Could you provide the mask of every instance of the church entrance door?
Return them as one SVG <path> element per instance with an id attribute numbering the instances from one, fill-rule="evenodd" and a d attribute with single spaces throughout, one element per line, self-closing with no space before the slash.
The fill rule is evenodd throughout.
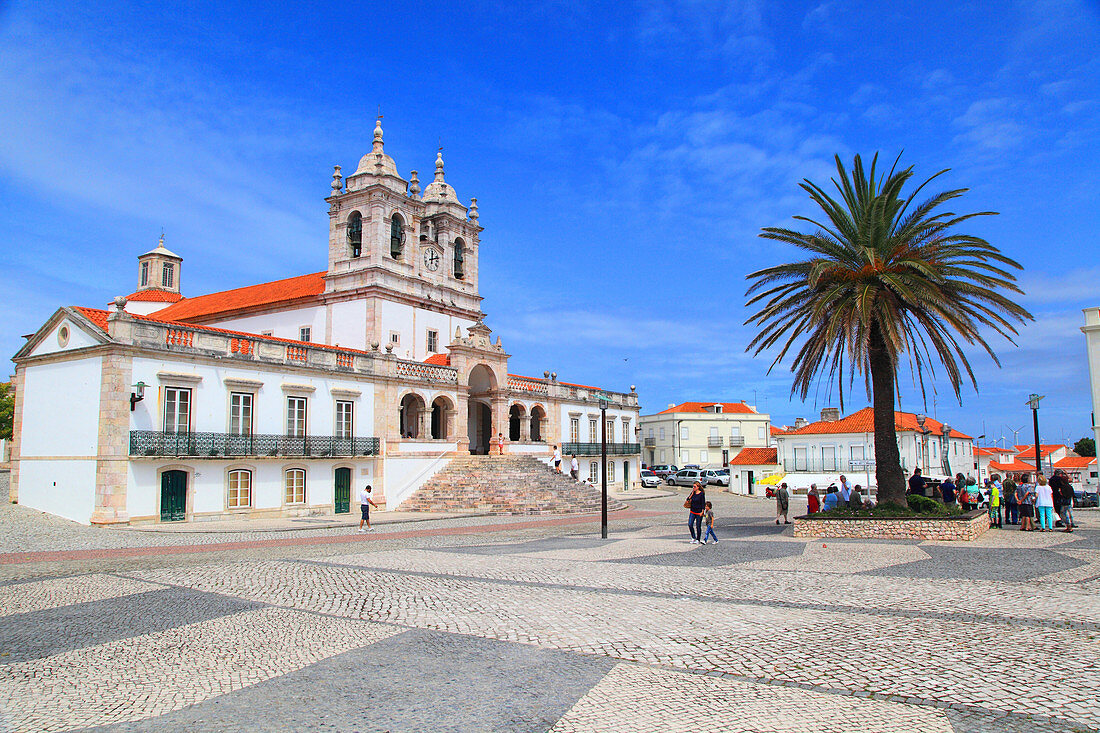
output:
<path id="1" fill-rule="evenodd" d="M 334 493 L 334 507 L 335 513 L 350 513 L 351 486 L 351 468 L 342 467 L 335 470 Z"/>
<path id="2" fill-rule="evenodd" d="M 187 475 L 186 471 L 173 470 L 162 472 L 161 485 L 160 521 L 181 521 L 186 519 L 186 499 Z"/>
<path id="3" fill-rule="evenodd" d="M 468 435 L 471 454 L 488 455 L 490 444 L 493 433 L 491 408 L 485 403 L 472 400 L 468 404 L 468 420 L 469 430 Z"/>

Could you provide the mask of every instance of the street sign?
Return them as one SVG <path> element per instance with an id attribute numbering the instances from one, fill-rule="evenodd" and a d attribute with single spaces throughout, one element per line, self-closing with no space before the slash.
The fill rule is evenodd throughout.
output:
<path id="1" fill-rule="evenodd" d="M 850 469 L 875 467 L 876 462 L 872 459 L 855 459 L 849 461 Z"/>

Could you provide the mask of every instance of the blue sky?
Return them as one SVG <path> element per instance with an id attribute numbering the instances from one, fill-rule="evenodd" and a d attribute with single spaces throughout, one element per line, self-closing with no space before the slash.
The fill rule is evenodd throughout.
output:
<path id="1" fill-rule="evenodd" d="M 1026 394 L 1043 392 L 1044 442 L 1082 437 L 1091 425 L 1081 308 L 1100 304 L 1096 233 L 1100 226 L 1100 15 L 1096 3 L 863 3 L 839 1 L 799 3 L 339 3 L 304 9 L 246 4 L 0 3 L 0 285 L 11 314 L 0 326 L 0 349 L 10 355 L 61 304 L 100 305 L 135 288 L 137 254 L 150 248 L 164 226 L 169 247 L 184 256 L 183 289 L 190 295 L 325 269 L 328 193 L 333 163 L 350 169 L 368 149 L 379 104 L 385 116 L 386 147 L 405 177 L 412 168 L 428 179 L 438 143 L 444 146 L 448 179 L 464 201 L 478 197 L 482 222 L 481 288 L 489 326 L 502 336 L 516 373 L 558 372 L 564 379 L 623 390 L 636 383 L 646 413 L 683 400 L 753 400 L 781 425 L 837 402 L 827 384 L 806 404 L 791 399 L 787 369 L 746 355 L 745 274 L 794 254 L 755 235 L 811 211 L 799 180 L 828 181 L 834 155 L 898 155 L 922 177 L 948 167 L 942 188 L 970 187 L 959 209 L 1001 212 L 970 227 L 1023 264 L 1024 303 L 1036 316 L 1015 345 L 995 343 L 1004 368 L 974 352 L 980 392 L 965 389 L 961 407 L 943 380 L 927 411 L 971 434 L 998 437 L 1030 422 Z M 909 377 L 903 376 L 902 409 L 925 409 Z M 859 384 L 846 412 L 866 404 Z"/>

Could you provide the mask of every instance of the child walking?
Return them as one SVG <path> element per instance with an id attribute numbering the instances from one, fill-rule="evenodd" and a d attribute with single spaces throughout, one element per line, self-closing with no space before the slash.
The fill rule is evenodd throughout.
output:
<path id="1" fill-rule="evenodd" d="M 713 524 L 715 515 L 712 509 L 712 503 L 708 500 L 705 504 L 705 512 L 704 516 L 706 524 L 706 532 L 704 537 L 703 544 L 707 544 L 708 540 L 713 536 L 714 543 L 718 543 L 718 539 L 713 529 Z"/>

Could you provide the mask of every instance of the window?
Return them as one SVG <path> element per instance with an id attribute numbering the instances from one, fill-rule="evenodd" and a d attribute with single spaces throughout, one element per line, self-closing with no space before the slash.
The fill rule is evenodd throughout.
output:
<path id="1" fill-rule="evenodd" d="M 685 441 L 689 439 L 689 427 L 685 425 L 680 427 L 680 440 Z"/>
<path id="2" fill-rule="evenodd" d="M 336 402 L 336 415 L 335 438 L 348 439 L 353 437 L 353 402 L 340 400 Z"/>
<path id="3" fill-rule="evenodd" d="M 663 442 L 666 438 L 665 428 L 660 426 L 659 431 L 659 440 Z"/>
<path id="4" fill-rule="evenodd" d="M 614 442 L 615 438 L 615 423 L 614 419 L 606 420 L 606 441 L 610 443 Z"/>
<path id="5" fill-rule="evenodd" d="M 594 483 L 599 483 L 599 463 L 595 461 L 591 461 L 589 465 L 589 476 L 590 480 Z"/>
<path id="6" fill-rule="evenodd" d="M 690 454 L 690 450 L 682 450 L 680 456 L 681 464 L 686 464 L 691 462 Z"/>
<path id="7" fill-rule="evenodd" d="M 391 331 L 390 334 L 390 341 L 394 346 L 398 346 L 400 343 L 400 333 Z"/>
<path id="8" fill-rule="evenodd" d="M 609 460 L 607 464 L 607 479 L 608 483 L 613 482 L 615 477 L 615 464 L 613 460 Z"/>
<path id="9" fill-rule="evenodd" d="M 453 271 L 455 279 L 463 279 L 465 272 L 465 245 L 461 239 L 456 239 L 454 246 L 454 267 Z"/>
<path id="10" fill-rule="evenodd" d="M 285 472 L 285 504 L 305 504 L 305 471 L 301 469 L 290 469 Z"/>
<path id="11" fill-rule="evenodd" d="M 143 288 L 149 284 L 149 262 L 142 262 L 141 267 L 140 284 Z"/>
<path id="12" fill-rule="evenodd" d="M 850 454 L 851 460 L 855 461 L 864 459 L 864 446 L 860 445 L 854 445 L 850 447 Z"/>
<path id="13" fill-rule="evenodd" d="M 391 257 L 396 260 L 402 259 L 403 245 L 405 236 L 402 217 L 396 213 L 391 217 L 390 246 Z"/>
<path id="14" fill-rule="evenodd" d="M 803 447 L 794 447 L 794 455 L 795 471 L 804 471 L 808 470 L 807 448 Z"/>
<path id="15" fill-rule="evenodd" d="M 228 473 L 228 508 L 243 508 L 251 506 L 251 485 L 252 471 L 240 469 L 238 470 L 233 470 Z"/>
<path id="16" fill-rule="evenodd" d="M 594 418 L 590 418 L 589 423 L 589 442 L 594 443 L 599 441 L 599 436 L 597 432 L 598 428 L 598 421 Z"/>
<path id="17" fill-rule="evenodd" d="M 306 434 L 306 398 L 292 396 L 287 398 L 287 429 L 286 433 L 288 437 L 304 437 Z"/>
<path id="18" fill-rule="evenodd" d="M 765 426 L 758 426 L 758 440 L 766 440 L 766 430 Z"/>
<path id="19" fill-rule="evenodd" d="M 249 393 L 232 393 L 230 408 L 230 434 L 235 435 L 251 435 L 253 427 L 253 395 Z"/>
<path id="20" fill-rule="evenodd" d="M 358 211 L 352 213 L 348 220 L 346 233 L 350 256 L 354 258 L 360 257 L 362 252 L 362 216 Z"/>
<path id="21" fill-rule="evenodd" d="M 822 470 L 830 472 L 838 470 L 836 464 L 836 450 L 835 446 L 826 446 L 822 448 Z"/>
<path id="22" fill-rule="evenodd" d="M 572 417 L 574 418 L 570 418 L 570 442 L 579 443 L 579 418 Z"/>
<path id="23" fill-rule="evenodd" d="M 707 450 L 701 450 L 700 453 L 699 464 L 704 465 L 709 462 L 709 454 Z"/>
<path id="24" fill-rule="evenodd" d="M 741 435 L 740 425 L 730 425 L 730 433 L 731 437 L 737 437 Z"/>
<path id="25" fill-rule="evenodd" d="M 650 438 L 654 438 L 654 431 L 652 427 L 649 427 L 647 437 Z"/>
<path id="26" fill-rule="evenodd" d="M 190 422 L 191 390 L 187 388 L 181 388 L 165 387 L 164 417 L 164 433 L 185 433 L 190 432 Z"/>
<path id="27" fill-rule="evenodd" d="M 719 431 L 718 427 L 711 427 L 710 430 L 710 437 L 715 438 L 719 437 L 718 435 Z"/>
<path id="28" fill-rule="evenodd" d="M 666 453 L 664 449 L 659 450 L 659 461 L 663 463 L 666 459 Z"/>
<path id="29" fill-rule="evenodd" d="M 630 422 L 629 418 L 622 418 L 622 442 L 630 442 L 632 437 L 630 429 Z"/>
<path id="30" fill-rule="evenodd" d="M 260 333 L 261 336 L 273 336 L 273 330 L 262 330 Z"/>
<path id="31" fill-rule="evenodd" d="M 174 268 L 172 264 L 165 263 L 163 266 L 162 275 L 162 286 L 166 288 L 172 288 L 174 280 Z"/>
<path id="32" fill-rule="evenodd" d="M 438 331 L 434 330 L 427 330 L 427 349 L 428 353 L 438 353 Z"/>
<path id="33" fill-rule="evenodd" d="M 310 342 L 311 340 L 311 327 L 307 326 L 302 326 L 299 330 L 299 341 Z"/>

